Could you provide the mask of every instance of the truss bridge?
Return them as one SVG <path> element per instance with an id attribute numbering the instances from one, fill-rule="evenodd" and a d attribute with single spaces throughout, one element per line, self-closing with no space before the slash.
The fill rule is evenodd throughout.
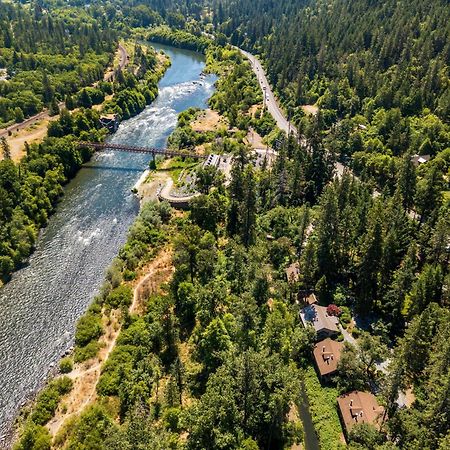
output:
<path id="1" fill-rule="evenodd" d="M 90 142 L 83 141 L 78 143 L 79 147 L 90 148 L 96 151 L 110 150 L 115 151 L 134 153 L 152 154 L 150 155 L 154 156 L 159 155 L 171 157 L 186 157 L 196 159 L 206 159 L 208 155 L 201 155 L 191 152 L 172 150 L 164 148 L 143 147 L 137 146 L 133 146 L 121 144 Z"/>

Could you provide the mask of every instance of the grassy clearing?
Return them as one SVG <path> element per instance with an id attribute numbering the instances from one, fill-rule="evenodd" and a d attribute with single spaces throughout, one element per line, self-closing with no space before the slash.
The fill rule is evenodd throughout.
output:
<path id="1" fill-rule="evenodd" d="M 193 161 L 189 158 L 183 159 L 179 157 L 175 157 L 165 161 L 161 168 L 158 168 L 159 171 L 163 171 L 168 173 L 176 185 L 178 182 L 178 180 L 183 170 L 187 171 L 192 169 L 198 165 L 198 161 Z"/>

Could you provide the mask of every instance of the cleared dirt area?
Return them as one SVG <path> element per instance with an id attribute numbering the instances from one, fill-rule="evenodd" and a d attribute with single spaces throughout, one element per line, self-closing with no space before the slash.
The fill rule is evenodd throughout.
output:
<path id="1" fill-rule="evenodd" d="M 191 125 L 193 130 L 197 132 L 217 131 L 221 129 L 228 129 L 228 121 L 217 112 L 210 109 L 206 109 L 201 112 L 196 119 Z"/>
<path id="2" fill-rule="evenodd" d="M 29 144 L 42 141 L 47 133 L 47 127 L 49 122 L 57 119 L 60 116 L 56 116 L 52 117 L 47 117 L 33 124 L 28 127 L 12 133 L 12 135 L 6 138 L 11 150 L 11 157 L 13 161 L 17 162 L 24 156 L 25 152 L 24 146 L 26 141 Z M 2 159 L 1 155 L 0 159 Z"/>
<path id="3" fill-rule="evenodd" d="M 120 332 L 120 311 L 113 311 L 109 316 L 103 318 L 105 334 L 99 340 L 101 347 L 97 357 L 75 366 L 73 371 L 67 375 L 73 380 L 73 390 L 62 399 L 54 417 L 47 425 L 49 431 L 54 438 L 67 421 L 81 413 L 85 407 L 93 403 L 97 397 L 96 388 L 101 372 L 102 365 L 108 358 L 114 347 Z M 172 262 L 172 252 L 170 248 L 163 248 L 156 257 L 139 271 L 140 275 L 134 284 L 134 294 L 133 301 L 129 309 L 130 313 L 138 314 L 144 311 L 146 298 L 151 294 L 159 292 L 162 285 L 171 279 L 174 269 Z"/>
<path id="4" fill-rule="evenodd" d="M 317 114 L 319 109 L 318 106 L 314 105 L 303 105 L 301 107 L 306 114 L 309 115 L 315 115 Z"/>
<path id="5" fill-rule="evenodd" d="M 13 128 L 11 136 L 5 136 L 11 149 L 11 156 L 13 161 L 18 162 L 24 155 L 24 146 L 26 141 L 29 144 L 42 141 L 47 134 L 47 127 L 49 122 L 59 119 L 59 115 L 57 115 L 50 117 L 46 110 L 26 120 L 24 123 L 18 124 Z M 116 58 L 122 65 L 123 55 L 121 59 L 122 53 L 119 47 L 116 53 Z M 93 108 L 100 111 L 103 105 L 95 105 Z M 6 130 L 0 130 L 1 135 L 5 134 Z M 65 105 L 61 103 L 59 105 L 61 109 Z M 112 96 L 108 96 L 105 100 L 112 98 Z M 0 154 L 0 161 L 3 157 Z M 106 78 L 109 71 L 105 75 Z"/>
<path id="6" fill-rule="evenodd" d="M 250 128 L 248 133 L 246 137 L 246 140 L 250 146 L 251 145 L 253 149 L 263 149 L 267 147 L 265 143 L 264 145 L 262 138 L 263 139 L 256 131 Z"/>

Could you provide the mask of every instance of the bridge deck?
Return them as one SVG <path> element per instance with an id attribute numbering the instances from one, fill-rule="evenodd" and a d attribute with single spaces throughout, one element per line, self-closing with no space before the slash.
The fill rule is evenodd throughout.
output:
<path id="1" fill-rule="evenodd" d="M 81 147 L 86 147 L 91 148 L 97 151 L 105 150 L 107 149 L 115 151 L 121 151 L 133 153 L 141 153 L 155 155 L 160 155 L 174 157 L 180 156 L 181 157 L 187 157 L 197 159 L 206 159 L 208 155 L 200 155 L 195 153 L 179 151 L 162 148 L 143 147 L 120 144 L 107 143 L 87 142 L 82 141 L 77 144 Z"/>

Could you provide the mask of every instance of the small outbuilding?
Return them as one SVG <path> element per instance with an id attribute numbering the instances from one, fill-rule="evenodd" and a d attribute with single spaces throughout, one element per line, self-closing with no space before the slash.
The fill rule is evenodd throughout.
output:
<path id="1" fill-rule="evenodd" d="M 429 156 L 431 155 L 421 155 L 415 154 L 411 156 L 411 161 L 415 167 L 416 167 L 429 161 L 431 157 Z"/>
<path id="2" fill-rule="evenodd" d="M 317 299 L 313 291 L 309 290 L 300 290 L 298 293 L 298 304 L 303 307 L 317 303 Z"/>
<path id="3" fill-rule="evenodd" d="M 114 133 L 118 129 L 119 123 L 119 118 L 117 114 L 105 114 L 100 117 L 100 122 L 101 126 L 107 128 L 110 133 Z"/>

